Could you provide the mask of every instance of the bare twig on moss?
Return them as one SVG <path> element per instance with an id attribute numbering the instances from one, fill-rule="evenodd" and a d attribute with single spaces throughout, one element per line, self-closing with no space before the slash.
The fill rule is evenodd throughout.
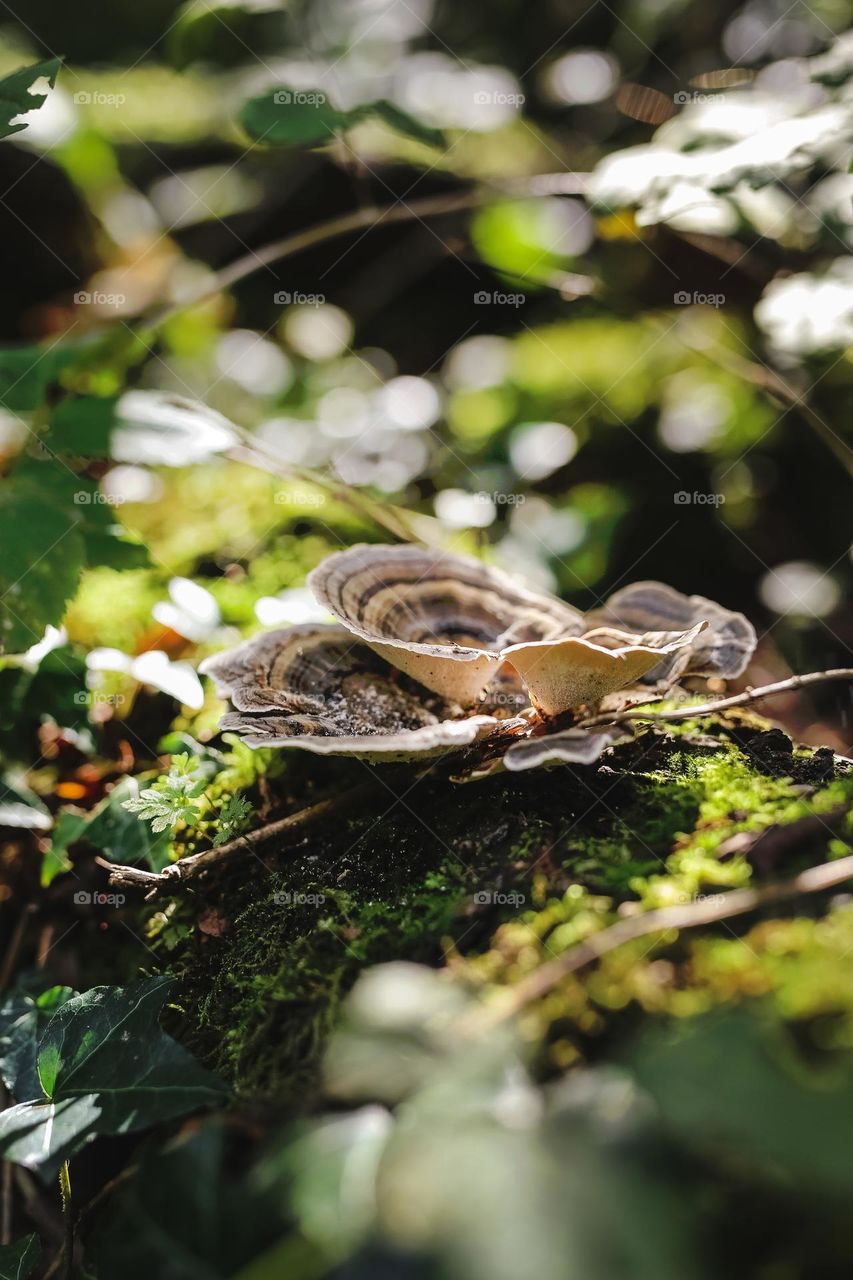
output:
<path id="1" fill-rule="evenodd" d="M 480 1031 L 508 1020 L 522 1012 L 529 1005 L 547 994 L 565 978 L 629 942 L 658 933 L 663 934 L 715 923 L 746 914 L 762 907 L 835 887 L 853 878 L 853 855 L 806 869 L 793 878 L 754 889 L 732 890 L 719 895 L 677 906 L 661 908 L 622 919 L 592 935 L 564 953 L 545 963 L 494 1003 L 479 1009 L 466 1020 L 466 1030 Z"/>
<path id="2" fill-rule="evenodd" d="M 838 668 L 792 676 L 784 680 L 756 688 L 750 687 L 740 693 L 703 704 L 669 710 L 644 710 L 633 707 L 622 712 L 596 716 L 579 723 L 578 728 L 594 727 L 598 725 L 619 723 L 636 719 L 662 721 L 689 719 L 725 710 L 760 700 L 766 697 L 797 690 L 811 685 L 841 679 L 853 680 L 853 668 Z"/>
<path id="3" fill-rule="evenodd" d="M 377 784 L 371 780 L 240 836 L 220 846 L 185 857 L 158 873 L 112 863 L 100 857 L 95 860 L 109 872 L 111 885 L 120 888 L 145 889 L 147 899 L 178 891 L 212 869 L 219 869 L 237 856 L 256 855 L 259 848 L 275 840 L 285 842 L 294 838 L 299 839 L 307 827 L 330 814 L 339 814 L 373 793 Z"/>

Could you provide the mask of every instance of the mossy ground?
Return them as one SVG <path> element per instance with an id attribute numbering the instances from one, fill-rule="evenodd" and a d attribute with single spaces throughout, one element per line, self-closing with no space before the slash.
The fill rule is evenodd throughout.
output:
<path id="1" fill-rule="evenodd" d="M 416 784 L 406 772 L 384 771 L 374 801 L 346 817 L 314 827 L 296 847 L 265 851 L 265 865 L 250 857 L 191 902 L 155 919 L 153 935 L 176 942 L 171 959 L 183 976 L 184 1038 L 246 1098 L 265 1098 L 289 1108 L 311 1101 L 321 1051 L 342 999 L 363 967 L 397 958 L 452 966 L 462 979 L 481 987 L 511 983 L 610 920 L 621 903 L 634 901 L 645 908 L 690 900 L 850 852 L 853 776 L 826 751 L 794 750 L 786 736 L 750 716 L 736 715 L 712 724 L 686 723 L 673 732 L 646 732 L 595 768 L 560 767 L 457 786 L 432 774 Z M 853 1047 L 853 908 L 838 901 L 827 916 L 825 899 L 760 919 L 624 946 L 590 971 L 564 983 L 528 1015 L 529 1033 L 544 1045 L 543 1070 L 558 1068 L 589 1055 L 644 1016 L 690 1016 L 723 1001 L 763 998 L 784 1018 L 812 1023 L 822 1047 Z M 769 866 L 730 849 L 733 835 L 815 817 L 808 841 L 781 843 Z M 287 779 L 296 790 L 304 779 L 331 790 L 364 780 L 361 766 L 293 765 Z M 217 921 L 209 932 L 179 929 L 190 913 Z"/>

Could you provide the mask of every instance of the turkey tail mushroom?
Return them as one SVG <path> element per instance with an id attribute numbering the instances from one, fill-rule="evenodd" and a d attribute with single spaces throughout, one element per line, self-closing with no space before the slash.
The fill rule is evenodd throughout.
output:
<path id="1" fill-rule="evenodd" d="M 294 747 L 320 754 L 350 755 L 378 762 L 428 758 L 468 746 L 497 727 L 498 721 L 489 715 L 464 717 L 460 707 L 437 697 L 388 667 L 379 655 L 344 628 L 334 625 L 307 624 L 261 634 L 226 652 L 205 660 L 200 670 L 213 678 L 220 696 L 229 698 L 234 709 L 222 718 L 219 728 L 238 732 L 250 747 Z"/>
<path id="2" fill-rule="evenodd" d="M 702 619 L 708 626 L 670 668 L 676 668 L 669 673 L 665 663 L 660 670 L 653 668 L 648 674 L 648 682 L 652 683 L 668 674 L 689 674 L 733 678 L 742 674 L 752 657 L 757 641 L 755 629 L 743 614 L 731 611 L 713 601 L 698 595 L 686 596 L 666 585 L 655 581 L 642 581 L 624 587 L 611 596 L 601 608 L 586 615 L 587 627 L 595 629 L 616 629 L 624 633 L 638 633 L 667 630 L 682 631 L 692 627 Z"/>
<path id="3" fill-rule="evenodd" d="M 316 598 L 342 625 L 396 667 L 441 696 L 469 707 L 489 685 L 501 662 L 501 651 L 508 643 L 579 634 L 585 627 L 581 613 L 553 597 L 528 592 L 502 573 L 469 558 L 412 545 L 361 545 L 327 557 L 309 576 L 309 585 Z"/>

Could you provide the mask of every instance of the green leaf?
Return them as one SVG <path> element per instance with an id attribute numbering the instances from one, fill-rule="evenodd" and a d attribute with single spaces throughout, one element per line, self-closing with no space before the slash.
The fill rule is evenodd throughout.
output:
<path id="1" fill-rule="evenodd" d="M 445 140 L 441 131 L 427 126 L 388 100 L 380 100 L 360 105 L 348 111 L 337 109 L 330 103 L 326 94 L 318 89 L 300 90 L 285 86 L 280 86 L 246 102 L 240 114 L 240 121 L 246 131 L 254 140 L 276 145 L 292 146 L 317 144 L 330 141 L 334 136 L 372 116 L 379 118 L 388 126 L 419 142 L 433 146 L 444 146 Z"/>
<path id="2" fill-rule="evenodd" d="M 136 798 L 139 793 L 137 779 L 127 778 L 117 784 L 97 807 L 87 814 L 65 809 L 58 815 L 53 835 L 51 855 L 54 859 L 64 858 L 66 865 L 59 870 L 68 869 L 67 850 L 76 843 L 83 842 L 100 851 L 113 862 L 126 863 L 145 862 L 153 871 L 160 871 L 169 861 L 169 841 L 167 836 L 155 838 L 145 824 L 137 819 L 125 806 L 128 800 Z"/>
<path id="3" fill-rule="evenodd" d="M 37 1236 L 33 1233 L 5 1246 L 0 1246 L 0 1280 L 25 1280 L 33 1271 L 40 1260 L 41 1248 Z"/>
<path id="4" fill-rule="evenodd" d="M 24 456 L 0 489 L 0 545 L 4 549 L 0 569 L 0 652 L 24 650 L 41 639 L 47 624 L 59 624 L 77 586 L 83 569 L 106 564 L 114 568 L 134 568 L 147 563 L 147 552 L 143 546 L 124 537 L 114 511 L 94 482 L 78 475 L 59 460 L 41 461 Z"/>
<path id="5" fill-rule="evenodd" d="M 324 92 L 316 89 L 300 90 L 281 86 L 247 101 L 240 113 L 240 122 L 248 134 L 256 141 L 263 141 L 271 144 L 292 146 L 327 142 L 356 121 L 356 113 L 341 111 L 332 106 Z"/>
<path id="6" fill-rule="evenodd" d="M 24 830 L 49 831 L 52 825 L 52 818 L 50 812 L 36 794 L 19 781 L 13 784 L 5 776 L 0 776 L 0 827 L 5 826 Z M 0 658 L 0 667 L 4 660 Z"/>
<path id="7" fill-rule="evenodd" d="M 16 117 L 42 106 L 47 97 L 46 93 L 31 93 L 30 88 L 38 80 L 46 76 L 51 87 L 55 84 L 56 77 L 61 65 L 61 58 L 55 58 L 20 69 L 0 81 L 0 138 L 5 138 L 26 128 L 26 122 L 13 124 L 12 120 Z"/>
<path id="8" fill-rule="evenodd" d="M 0 347 L 0 406 L 13 413 L 36 410 L 44 401 L 48 387 L 60 379 L 60 375 L 71 366 L 89 358 L 92 345 L 90 340 L 64 340 L 60 342 L 55 341 L 50 345 L 35 344 L 23 346 Z"/>
<path id="9" fill-rule="evenodd" d="M 79 526 L 81 522 L 72 512 L 51 502 L 35 484 L 14 474 L 0 488 L 0 546 L 4 550 L 0 562 L 0 652 L 24 650 L 41 639 L 47 625 L 59 623 L 76 588 L 85 563 L 85 543 Z"/>
<path id="10" fill-rule="evenodd" d="M 286 12 L 284 6 L 261 4 L 248 0 L 188 0 L 177 12 L 176 18 L 169 28 L 164 42 L 170 63 L 182 70 L 196 62 L 202 62 L 212 68 L 227 68 L 246 65 L 247 55 L 260 58 L 269 48 L 280 48 L 286 40 Z"/>
<path id="11" fill-rule="evenodd" d="M 371 113 L 375 115 L 391 128 L 418 142 L 435 147 L 445 147 L 446 140 L 441 130 L 427 125 L 388 100 L 378 100 L 371 105 Z"/>
<path id="12" fill-rule="evenodd" d="M 853 1071 L 840 1068 L 825 1076 L 806 1067 L 784 1035 L 755 1016 L 742 1013 L 698 1019 L 668 1035 L 650 1035 L 641 1043 L 632 1063 L 636 1076 L 656 1100 L 667 1128 L 690 1147 L 725 1156 L 741 1167 L 751 1166 L 775 1179 L 780 1171 L 804 1185 L 848 1194 L 853 1186 Z"/>
<path id="13" fill-rule="evenodd" d="M 222 808 L 218 816 L 219 829 L 213 841 L 213 846 L 218 847 L 235 837 L 247 824 L 253 813 L 253 805 L 240 793 L 233 793 Z"/>
<path id="14" fill-rule="evenodd" d="M 227 1130 L 212 1123 L 185 1140 L 178 1140 L 166 1150 L 146 1153 L 133 1180 L 110 1200 L 87 1249 L 87 1261 L 91 1260 L 98 1276 L 108 1280 L 119 1275 L 124 1280 L 188 1280 L 220 1280 L 237 1275 L 282 1233 L 284 1226 L 272 1196 L 260 1194 L 237 1174 L 229 1157 Z M 139 1223 L 157 1223 L 156 1230 L 139 1230 Z"/>
<path id="15" fill-rule="evenodd" d="M 0 1008 L 0 1077 L 16 1099 L 27 1099 L 38 1096 L 41 1088 L 37 1065 L 38 1043 L 50 1019 L 59 1007 L 75 994 L 70 987 L 54 986 L 37 995 L 11 995 Z"/>
<path id="16" fill-rule="evenodd" d="M 61 401 L 51 416 L 45 442 L 52 450 L 58 453 L 81 455 L 88 457 L 109 457 L 110 438 L 115 419 L 116 397 L 85 396 L 68 396 Z"/>
<path id="17" fill-rule="evenodd" d="M 171 978 L 157 977 L 125 987 L 98 987 L 68 1000 L 54 1014 L 40 1038 L 36 1060 L 43 1096 L 21 1102 L 0 1114 L 0 1155 L 51 1177 L 68 1158 L 100 1134 L 125 1134 L 225 1100 L 226 1086 L 158 1027 L 158 1015 L 173 983 Z"/>

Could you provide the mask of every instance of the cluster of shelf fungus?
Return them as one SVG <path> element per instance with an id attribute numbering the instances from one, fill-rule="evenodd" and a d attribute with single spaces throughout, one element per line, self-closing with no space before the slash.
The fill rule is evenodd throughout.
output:
<path id="1" fill-rule="evenodd" d="M 518 771 L 552 762 L 593 763 L 610 744 L 632 732 L 625 722 L 608 726 L 606 715 L 671 692 L 686 675 L 734 678 L 744 671 L 757 641 L 748 619 L 700 596 L 687 596 L 657 582 L 638 582 L 616 592 L 602 607 L 585 614 L 550 595 L 531 593 L 504 574 L 473 559 L 412 545 L 359 545 L 327 557 L 309 577 L 311 592 L 336 621 L 298 625 L 263 633 L 205 661 L 201 668 L 232 705 L 219 727 L 239 734 L 250 747 L 296 747 L 320 754 L 358 757 L 371 762 L 419 761 L 462 751 L 474 773 L 501 767 Z"/>

